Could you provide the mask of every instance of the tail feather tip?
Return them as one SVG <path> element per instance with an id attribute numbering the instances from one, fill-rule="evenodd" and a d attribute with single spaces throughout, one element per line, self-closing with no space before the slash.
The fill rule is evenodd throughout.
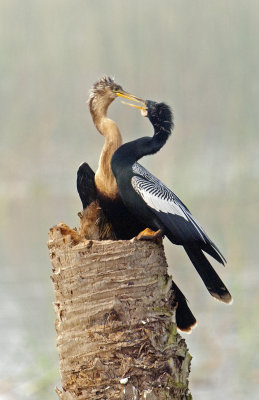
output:
<path id="1" fill-rule="evenodd" d="M 195 321 L 192 325 L 191 325 L 183 327 L 178 326 L 178 329 L 182 332 L 187 334 L 191 334 L 193 329 L 196 328 L 196 327 L 198 324 L 196 320 Z"/>
<path id="2" fill-rule="evenodd" d="M 231 295 L 228 291 L 224 291 L 226 292 L 220 294 L 212 291 L 210 291 L 210 293 L 215 299 L 230 305 L 231 303 L 232 305 L 233 299 Z"/>

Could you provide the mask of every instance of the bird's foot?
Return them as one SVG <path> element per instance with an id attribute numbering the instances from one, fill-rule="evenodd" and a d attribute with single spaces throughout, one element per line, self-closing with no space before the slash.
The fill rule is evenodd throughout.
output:
<path id="1" fill-rule="evenodd" d="M 160 229 L 159 229 L 156 231 L 152 231 L 151 229 L 147 228 L 146 229 L 140 232 L 137 237 L 138 240 L 147 240 L 156 241 L 160 242 L 162 239 L 163 235 L 163 231 Z"/>

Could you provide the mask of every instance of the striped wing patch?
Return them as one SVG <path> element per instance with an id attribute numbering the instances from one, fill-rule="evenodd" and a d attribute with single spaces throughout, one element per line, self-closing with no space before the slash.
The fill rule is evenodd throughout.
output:
<path id="1" fill-rule="evenodd" d="M 131 181 L 134 189 L 143 199 L 148 206 L 154 209 L 159 212 L 174 214 L 182 217 L 188 221 L 187 215 L 175 200 L 172 192 L 167 188 L 159 181 L 155 183 L 156 182 L 151 182 L 138 176 L 133 176 Z"/>
<path id="2" fill-rule="evenodd" d="M 160 180 L 153 175 L 146 169 L 141 165 L 139 163 L 135 162 L 132 167 L 132 169 L 133 173 L 139 175 L 147 180 L 147 181 L 152 182 L 157 185 L 164 187 L 164 188 L 169 190 Z"/>
<path id="3" fill-rule="evenodd" d="M 198 233 L 199 237 L 209 246 L 215 250 L 222 260 L 222 264 L 226 261 L 224 257 L 215 245 L 210 239 L 181 200 L 157 178 L 153 175 L 141 165 L 137 162 L 132 165 L 133 173 L 137 175 L 133 177 L 131 182 L 135 191 L 142 197 L 146 204 L 156 212 L 161 213 L 168 217 L 162 219 L 167 226 L 166 220 L 169 224 L 171 226 L 170 222 L 174 215 L 184 218 L 183 222 L 191 224 L 188 226 L 192 231 Z M 177 224 L 181 225 L 179 220 L 173 222 Z M 215 258 L 208 250 L 203 249 Z"/>
<path id="4" fill-rule="evenodd" d="M 134 189 L 143 199 L 147 205 L 158 212 L 166 213 L 170 215 L 177 215 L 183 218 L 188 222 L 189 222 L 205 243 L 207 242 L 208 238 L 206 234 L 197 222 L 189 211 L 172 191 L 166 187 L 163 183 L 138 164 L 140 168 L 141 167 L 143 175 L 145 174 L 145 178 L 138 176 L 133 176 L 131 182 Z"/>

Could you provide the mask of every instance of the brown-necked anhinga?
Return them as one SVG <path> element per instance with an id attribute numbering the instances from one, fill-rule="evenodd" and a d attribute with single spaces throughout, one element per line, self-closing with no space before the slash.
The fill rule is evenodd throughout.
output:
<path id="1" fill-rule="evenodd" d="M 89 100 L 89 109 L 94 123 L 98 131 L 103 135 L 105 140 L 99 160 L 98 168 L 95 174 L 91 169 L 88 164 L 84 163 L 79 167 L 77 175 L 77 187 L 84 209 L 91 203 L 92 199 L 96 196 L 107 220 L 112 224 L 113 238 L 129 240 L 136 235 L 136 232 L 142 230 L 143 224 L 136 222 L 135 217 L 132 216 L 125 207 L 120 198 L 115 178 L 111 170 L 111 159 L 115 151 L 122 143 L 122 137 L 119 129 L 116 123 L 107 116 L 108 106 L 119 96 L 132 100 L 134 100 L 135 96 L 124 91 L 120 85 L 116 84 L 112 78 L 105 76 L 95 83 L 90 91 Z"/>
<path id="2" fill-rule="evenodd" d="M 77 175 L 77 187 L 84 209 L 97 199 L 101 206 L 107 219 L 111 222 L 112 228 L 115 233 L 115 238 L 120 239 L 130 239 L 135 236 L 146 227 L 142 222 L 136 220 L 135 216 L 130 213 L 124 205 L 119 195 L 117 184 L 110 165 L 113 154 L 122 143 L 121 135 L 118 127 L 115 122 L 107 117 L 107 110 L 112 101 L 118 96 L 125 97 L 132 100 L 139 100 L 135 96 L 131 95 L 126 92 L 109 77 L 104 77 L 95 83 L 90 91 L 89 102 L 89 108 L 94 123 L 98 131 L 105 137 L 105 142 L 100 157 L 98 169 L 95 175 L 91 168 L 85 162 L 80 166 Z M 176 312 L 176 320 L 178 328 L 184 331 L 189 332 L 196 323 L 196 320 L 188 306 L 185 297 L 173 281 L 172 288 L 174 295 L 174 301 L 178 304 Z"/>
<path id="3" fill-rule="evenodd" d="M 127 208 L 141 222 L 152 231 L 146 230 L 138 236 L 144 239 L 166 235 L 172 243 L 183 246 L 192 263 L 212 296 L 225 303 L 230 303 L 232 298 L 228 290 L 211 265 L 204 253 L 205 252 L 224 265 L 226 260 L 195 219 L 187 208 L 177 196 L 159 180 L 137 162 L 143 156 L 158 152 L 170 136 L 173 125 L 171 108 L 164 103 L 158 103 L 151 101 L 143 101 L 141 106 L 134 106 L 141 109 L 142 115 L 147 116 L 154 128 L 154 133 L 152 137 L 143 137 L 122 145 L 113 155 L 111 166 L 116 179 L 121 198 Z"/>

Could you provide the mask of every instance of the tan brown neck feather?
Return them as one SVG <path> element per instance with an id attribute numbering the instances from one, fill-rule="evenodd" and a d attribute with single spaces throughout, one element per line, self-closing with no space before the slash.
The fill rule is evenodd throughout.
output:
<path id="1" fill-rule="evenodd" d="M 95 181 L 97 189 L 100 193 L 112 199 L 116 199 L 119 195 L 116 181 L 111 169 L 111 159 L 114 153 L 122 143 L 122 139 L 121 134 L 118 127 L 114 121 L 105 116 L 94 121 L 99 132 L 105 137 L 105 141 L 99 161 L 98 169 L 95 175 Z"/>

